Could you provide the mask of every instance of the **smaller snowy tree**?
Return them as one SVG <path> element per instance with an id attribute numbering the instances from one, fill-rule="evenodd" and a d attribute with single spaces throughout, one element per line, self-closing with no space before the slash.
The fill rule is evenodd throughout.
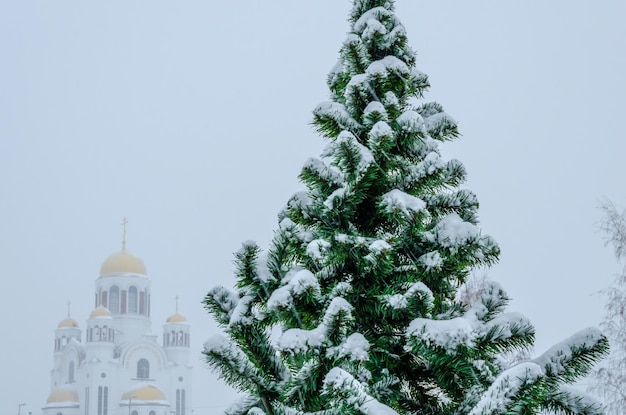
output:
<path id="1" fill-rule="evenodd" d="M 590 390 L 603 398 L 606 405 L 606 415 L 626 415 L 626 263 L 621 271 L 616 277 L 613 285 L 604 291 L 607 297 L 607 302 L 605 306 L 606 314 L 601 326 L 611 343 L 611 354 L 592 374 L 595 381 Z M 604 217 L 600 224 L 600 228 L 605 237 L 605 244 L 613 247 L 617 260 L 622 263 L 626 262 L 626 211 L 620 213 L 611 202 L 603 202 L 601 208 L 604 213 Z"/>

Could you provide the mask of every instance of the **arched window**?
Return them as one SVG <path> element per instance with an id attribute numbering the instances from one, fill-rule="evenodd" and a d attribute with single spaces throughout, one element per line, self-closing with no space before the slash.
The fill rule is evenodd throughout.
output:
<path id="1" fill-rule="evenodd" d="M 134 409 L 131 413 L 131 415 L 138 415 L 138 412 L 135 410 Z"/>
<path id="2" fill-rule="evenodd" d="M 149 377 L 149 363 L 147 359 L 141 358 L 137 363 L 137 378 L 140 379 L 148 379 Z"/>
<path id="3" fill-rule="evenodd" d="M 120 310 L 119 305 L 120 307 L 120 292 L 118 287 L 116 286 L 112 286 L 109 291 L 109 310 L 110 312 L 115 314 L 119 314 Z"/>
<path id="4" fill-rule="evenodd" d="M 68 383 L 72 383 L 76 380 L 74 378 L 75 376 L 75 365 L 74 361 L 72 361 L 69 363 L 68 376 Z"/>
<path id="5" fill-rule="evenodd" d="M 105 386 L 104 387 L 100 386 L 98 389 L 98 403 L 97 407 L 98 411 L 98 415 L 107 415 L 108 411 L 108 388 L 109 387 Z"/>
<path id="6" fill-rule="evenodd" d="M 156 414 L 154 410 L 151 410 L 149 413 L 149 415 L 156 415 Z"/>
<path id="7" fill-rule="evenodd" d="M 107 335 L 108 333 L 108 329 L 106 325 L 102 328 L 101 332 L 100 341 L 108 341 Z"/>
<path id="8" fill-rule="evenodd" d="M 137 288 L 133 286 L 131 286 L 128 291 L 128 313 L 131 314 L 137 314 Z"/>

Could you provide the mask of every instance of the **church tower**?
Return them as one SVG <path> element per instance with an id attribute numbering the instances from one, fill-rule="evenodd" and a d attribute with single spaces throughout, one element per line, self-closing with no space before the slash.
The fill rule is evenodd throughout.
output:
<path id="1" fill-rule="evenodd" d="M 107 257 L 101 265 L 99 275 L 95 281 L 94 309 L 86 320 L 84 343 L 78 323 L 68 315 L 55 329 L 54 354 L 54 365 L 51 375 L 51 392 L 41 415 L 177 415 L 191 415 L 191 381 L 192 369 L 189 363 L 190 325 L 178 311 L 165 322 L 162 342 L 158 342 L 158 336 L 151 333 L 151 284 L 144 262 L 126 249 L 126 220 L 123 221 L 124 230 L 121 249 Z"/>

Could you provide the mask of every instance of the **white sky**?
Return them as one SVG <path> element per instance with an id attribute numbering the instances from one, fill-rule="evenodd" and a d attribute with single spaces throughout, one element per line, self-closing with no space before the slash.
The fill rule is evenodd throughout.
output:
<path id="1" fill-rule="evenodd" d="M 212 414 L 228 405 L 234 396 L 200 361 L 201 345 L 217 329 L 200 304 L 204 295 L 214 284 L 232 286 L 232 254 L 244 240 L 253 239 L 266 246 L 276 226 L 276 214 L 293 192 L 301 189 L 296 176 L 307 157 L 318 156 L 325 143 L 309 126 L 312 108 L 327 97 L 325 79 L 347 30 L 348 0 L 288 1 L 215 1 L 87 2 L 28 0 L 0 2 L 0 258 L 4 297 L 0 304 L 3 320 L 0 413 L 16 413 L 18 403 L 26 402 L 23 412 L 39 413 L 48 396 L 54 328 L 65 317 L 67 300 L 72 302 L 72 315 L 83 327 L 93 304 L 94 281 L 102 261 L 121 246 L 121 218 L 128 216 L 128 248 L 145 261 L 152 284 L 153 330 L 160 335 L 165 318 L 174 312 L 176 294 L 181 297 L 180 310 L 192 323 L 194 371 L 194 415 Z M 479 195 L 482 229 L 497 239 L 503 251 L 500 264 L 488 271 L 514 298 L 510 309 L 525 313 L 537 327 L 537 352 L 579 330 L 600 321 L 604 299 L 594 293 L 608 285 L 618 267 L 594 226 L 601 216 L 596 204 L 604 196 L 626 206 L 623 121 L 626 107 L 626 34 L 624 1 L 535 0 L 522 2 L 397 0 L 397 11 L 418 54 L 419 68 L 430 76 L 432 87 L 426 99 L 439 101 L 459 123 L 463 138 L 444 147 L 444 154 L 463 160 L 470 176 L 467 186 Z"/>

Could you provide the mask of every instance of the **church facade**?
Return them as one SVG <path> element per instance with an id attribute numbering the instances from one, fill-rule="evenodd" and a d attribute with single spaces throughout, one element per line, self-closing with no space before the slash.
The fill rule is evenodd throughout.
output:
<path id="1" fill-rule="evenodd" d="M 51 391 L 41 415 L 191 415 L 191 393 L 192 369 L 189 363 L 190 328 L 188 322 L 178 311 L 165 321 L 161 341 L 151 331 L 151 282 L 147 276 L 146 268 L 142 260 L 127 251 L 124 240 L 121 250 L 108 257 L 102 264 L 99 277 L 95 281 L 95 307 L 89 316 L 83 331 L 76 321 L 69 316 L 60 322 L 55 332 L 54 347 L 54 366 L 51 372 Z"/>

